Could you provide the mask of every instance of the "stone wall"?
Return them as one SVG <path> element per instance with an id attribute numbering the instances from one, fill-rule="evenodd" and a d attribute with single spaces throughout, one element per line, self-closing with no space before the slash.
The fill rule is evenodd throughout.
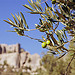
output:
<path id="1" fill-rule="evenodd" d="M 3 54 L 0 54 L 0 64 L 4 64 L 4 61 L 6 61 L 6 62 L 9 66 L 13 67 L 13 66 L 17 68 L 20 66 L 18 66 L 19 60 L 18 61 L 19 57 L 18 59 L 18 53 L 7 53 Z"/>

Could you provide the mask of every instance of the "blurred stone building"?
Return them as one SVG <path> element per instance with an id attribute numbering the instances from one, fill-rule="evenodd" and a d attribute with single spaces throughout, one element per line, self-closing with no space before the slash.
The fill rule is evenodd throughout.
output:
<path id="1" fill-rule="evenodd" d="M 16 45 L 12 44 L 14 45 L 0 44 L 0 64 L 4 64 L 4 61 L 6 61 L 8 65 L 12 67 L 19 68 L 26 66 L 29 66 L 27 67 L 31 66 L 33 71 L 34 70 L 35 70 L 40 67 L 40 63 L 39 63 L 41 59 L 39 55 L 38 54 L 34 54 L 32 55 L 23 49 L 21 48 L 20 44 L 14 44 Z"/>

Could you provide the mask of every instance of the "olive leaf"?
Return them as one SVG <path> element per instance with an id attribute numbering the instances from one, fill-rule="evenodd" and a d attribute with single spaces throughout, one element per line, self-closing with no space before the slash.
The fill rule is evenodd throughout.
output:
<path id="1" fill-rule="evenodd" d="M 53 34 L 50 34 L 50 36 L 52 40 L 54 43 L 54 44 L 59 45 L 57 41 L 54 37 Z"/>
<path id="2" fill-rule="evenodd" d="M 48 7 L 50 6 L 46 3 L 48 2 L 45 2 L 46 6 Z"/>
<path id="3" fill-rule="evenodd" d="M 39 3 L 35 2 L 34 3 L 38 9 L 39 11 L 43 11 L 42 7 L 37 4 Z"/>
<path id="4" fill-rule="evenodd" d="M 8 18 L 9 21 L 13 24 L 15 24 L 12 20 Z"/>
<path id="5" fill-rule="evenodd" d="M 23 6 L 32 11 L 34 11 L 32 8 L 25 4 L 24 6 L 23 4 Z"/>
<path id="6" fill-rule="evenodd" d="M 14 15 L 11 13 L 11 14 L 13 17 L 16 24 L 18 24 L 18 23 Z"/>
<path id="7" fill-rule="evenodd" d="M 34 7 L 32 3 L 28 0 L 29 3 L 34 10 Z"/>
<path id="8" fill-rule="evenodd" d="M 66 21 L 65 17 L 60 13 L 59 13 L 57 9 L 56 10 L 55 14 L 56 13 L 57 13 L 59 17 L 65 20 Z"/>
<path id="9" fill-rule="evenodd" d="M 56 47 L 48 45 L 49 49 L 56 52 L 61 53 L 57 50 L 59 49 L 56 49 Z"/>
<path id="10" fill-rule="evenodd" d="M 23 21 L 26 27 L 29 28 L 27 24 L 24 16 L 22 12 L 20 12 L 23 19 Z"/>
<path id="11" fill-rule="evenodd" d="M 56 34 L 58 38 L 60 43 L 62 44 L 64 41 L 62 37 L 62 33 L 58 30 L 57 29 Z"/>
<path id="12" fill-rule="evenodd" d="M 26 13 L 35 14 L 44 14 L 44 12 L 39 12 L 35 11 L 33 12 L 28 12 Z"/>
<path id="13" fill-rule="evenodd" d="M 13 27 L 17 27 L 17 25 L 11 23 L 11 22 L 4 20 L 2 21 L 4 21 L 13 26 Z"/>

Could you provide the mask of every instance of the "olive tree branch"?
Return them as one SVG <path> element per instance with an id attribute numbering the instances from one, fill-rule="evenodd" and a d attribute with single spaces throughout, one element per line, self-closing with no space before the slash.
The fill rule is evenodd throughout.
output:
<path id="1" fill-rule="evenodd" d="M 24 36 L 34 40 L 42 41 L 42 39 L 33 38 L 27 35 L 22 35 Z"/>

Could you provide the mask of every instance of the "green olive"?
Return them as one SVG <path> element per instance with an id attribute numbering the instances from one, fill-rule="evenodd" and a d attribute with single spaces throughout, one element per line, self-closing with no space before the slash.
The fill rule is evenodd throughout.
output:
<path id="1" fill-rule="evenodd" d="M 46 42 L 44 42 L 40 45 L 42 45 L 42 48 L 46 48 L 47 45 Z"/>
<path id="2" fill-rule="evenodd" d="M 56 2 L 56 0 L 52 0 L 52 4 L 55 4 Z"/>
<path id="3" fill-rule="evenodd" d="M 48 46 L 50 44 L 50 40 L 47 40 L 46 43 Z"/>

